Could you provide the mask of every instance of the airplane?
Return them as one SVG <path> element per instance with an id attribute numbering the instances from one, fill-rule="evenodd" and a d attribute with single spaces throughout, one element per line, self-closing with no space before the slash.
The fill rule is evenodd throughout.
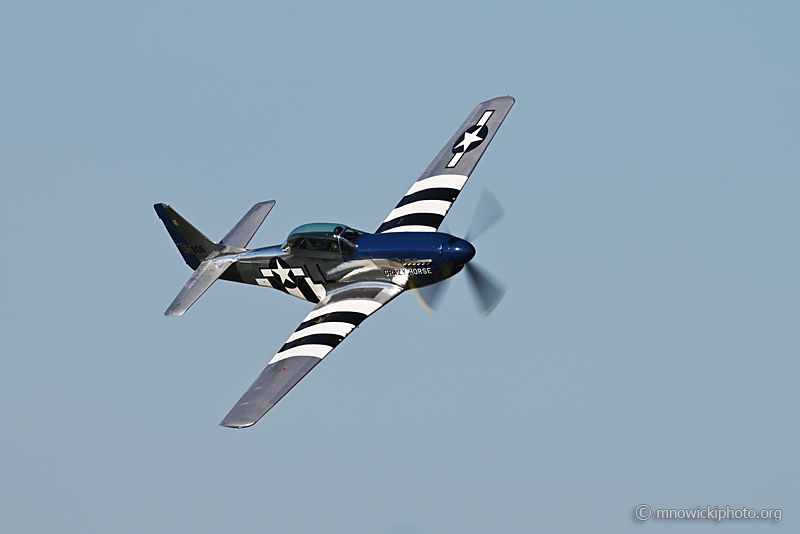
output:
<path id="1" fill-rule="evenodd" d="M 413 289 L 426 307 L 433 308 L 444 282 L 465 268 L 484 314 L 491 312 L 506 291 L 470 262 L 476 253 L 470 241 L 499 219 L 500 208 L 489 194 L 480 200 L 486 206 L 470 227 L 464 239 L 439 231 L 443 220 L 515 101 L 510 95 L 492 99 L 477 105 L 457 131 L 373 234 L 343 224 L 321 223 L 305 224 L 293 230 L 283 244 L 250 250 L 246 247 L 275 204 L 274 200 L 256 203 L 220 242 L 213 242 L 165 203 L 154 204 L 154 208 L 185 261 L 195 271 L 165 312 L 165 316 L 181 316 L 218 279 L 272 288 L 316 304 L 219 425 L 234 428 L 250 427 L 257 422 L 306 375 L 368 317 L 408 289 Z"/>

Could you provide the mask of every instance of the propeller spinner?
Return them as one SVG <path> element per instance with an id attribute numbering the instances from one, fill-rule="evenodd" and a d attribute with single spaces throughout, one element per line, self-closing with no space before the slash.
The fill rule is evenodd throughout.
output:
<path id="1" fill-rule="evenodd" d="M 475 249 L 469 241 L 480 236 L 503 217 L 504 212 L 499 202 L 488 190 L 484 189 L 471 222 L 465 239 L 454 238 L 446 243 L 442 251 L 443 258 L 447 261 L 451 261 L 456 265 L 465 267 L 467 278 L 478 308 L 479 314 L 484 317 L 491 313 L 501 301 L 507 288 L 491 276 L 483 269 L 470 262 L 475 254 Z M 442 282 L 415 290 L 415 294 L 423 308 L 430 313 L 435 313 L 444 292 L 444 287 L 448 284 L 449 279 Z"/>

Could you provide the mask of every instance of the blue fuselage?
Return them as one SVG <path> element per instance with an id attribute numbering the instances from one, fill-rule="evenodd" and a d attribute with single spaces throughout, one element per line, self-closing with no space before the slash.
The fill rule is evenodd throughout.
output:
<path id="1" fill-rule="evenodd" d="M 405 269 L 411 277 L 418 279 L 416 287 L 441 281 L 459 272 L 467 262 L 471 260 L 475 253 L 473 246 L 465 240 L 443 233 L 421 232 L 417 233 L 405 232 L 366 234 L 359 237 L 356 250 L 350 260 L 367 260 L 396 263 L 398 268 L 386 267 L 384 276 L 402 274 L 388 272 Z"/>

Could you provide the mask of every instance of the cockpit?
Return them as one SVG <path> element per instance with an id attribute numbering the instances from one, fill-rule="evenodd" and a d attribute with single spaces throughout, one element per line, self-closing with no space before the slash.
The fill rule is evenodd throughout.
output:
<path id="1" fill-rule="evenodd" d="M 330 223 L 313 223 L 300 226 L 291 232 L 287 238 L 284 250 L 294 254 L 320 255 L 329 256 L 336 254 L 348 259 L 355 253 L 357 238 L 365 233 L 340 224 Z"/>

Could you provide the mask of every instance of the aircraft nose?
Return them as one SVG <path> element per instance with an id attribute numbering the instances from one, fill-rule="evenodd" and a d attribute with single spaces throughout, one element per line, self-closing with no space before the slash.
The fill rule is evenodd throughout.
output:
<path id="1" fill-rule="evenodd" d="M 465 240 L 458 238 L 452 238 L 444 243 L 442 250 L 442 256 L 444 261 L 459 266 L 464 265 L 470 261 L 474 256 L 476 252 L 473 246 Z"/>

